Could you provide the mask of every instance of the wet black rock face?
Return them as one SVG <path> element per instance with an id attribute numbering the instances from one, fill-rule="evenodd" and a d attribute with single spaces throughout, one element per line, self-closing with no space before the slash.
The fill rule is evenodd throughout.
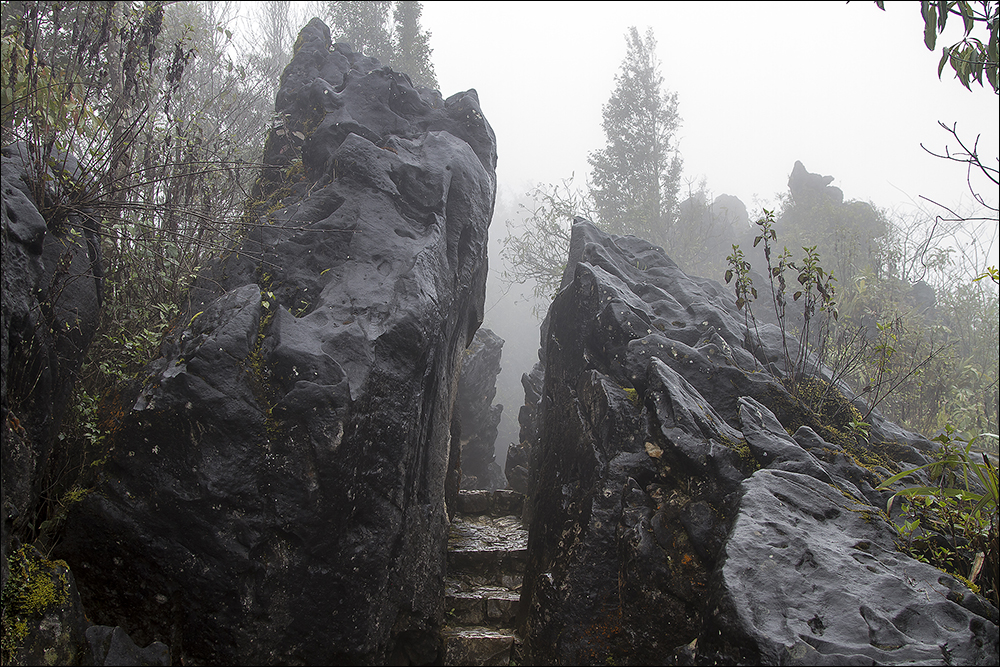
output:
<path id="1" fill-rule="evenodd" d="M 72 200 L 72 186 L 80 181 L 80 167 L 73 156 L 56 152 L 44 159 L 20 143 L 4 147 L 0 153 L 0 220 L 2 224 L 2 320 L 0 391 L 0 428 L 3 434 L 2 459 L 2 536 L 0 542 L 3 586 L 8 580 L 7 554 L 11 551 L 11 535 L 29 537 L 33 526 L 26 525 L 35 515 L 42 491 L 57 481 L 57 472 L 69 463 L 68 453 L 54 446 L 73 388 L 74 380 L 96 330 L 101 304 L 102 271 L 97 223 L 90 209 Z"/>
<path id="2" fill-rule="evenodd" d="M 277 97 L 279 124 L 268 138 L 264 162 L 279 166 L 262 174 L 248 238 L 202 273 L 191 293 L 187 312 L 148 371 L 140 394 L 129 401 L 97 491 L 75 506 L 59 553 L 73 565 L 88 609 L 100 610 L 100 622 L 124 627 L 141 644 L 160 639 L 171 646 L 173 659 L 196 663 L 341 663 L 430 662 L 439 658 L 447 527 L 445 500 L 459 359 L 482 321 L 487 261 L 487 231 L 495 198 L 495 139 L 472 90 L 443 100 L 438 92 L 412 86 L 408 78 L 340 45 L 330 48 L 330 30 L 316 18 L 301 33 Z"/>
<path id="3" fill-rule="evenodd" d="M 752 346 L 732 297 L 717 282 L 684 275 L 659 249 L 635 237 L 607 236 L 587 221 L 574 224 L 568 267 L 544 326 L 541 383 L 526 380 L 528 411 L 536 414 L 528 468 L 530 536 L 519 618 L 526 664 L 725 664 L 996 663 L 997 657 L 996 611 L 954 579 L 895 550 L 895 528 L 880 514 L 889 493 L 874 490 L 894 461 L 922 462 L 931 443 L 873 415 L 869 443 L 845 436 L 833 418 L 819 419 L 768 373 L 780 356 L 780 339 L 765 325 L 760 346 Z M 847 393 L 842 419 L 850 413 Z"/>

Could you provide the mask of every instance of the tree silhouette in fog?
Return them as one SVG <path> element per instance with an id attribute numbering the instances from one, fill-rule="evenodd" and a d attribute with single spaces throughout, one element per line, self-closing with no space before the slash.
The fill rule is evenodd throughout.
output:
<path id="1" fill-rule="evenodd" d="M 675 135 L 680 123 L 676 93 L 663 91 L 655 38 L 651 29 L 647 30 L 644 40 L 633 26 L 627 35 L 627 52 L 616 79 L 615 89 L 603 109 L 603 127 L 607 142 L 604 148 L 591 153 L 591 193 L 600 221 L 610 232 L 635 234 L 655 243 L 668 246 L 677 217 L 678 195 L 682 162 L 676 147 Z"/>

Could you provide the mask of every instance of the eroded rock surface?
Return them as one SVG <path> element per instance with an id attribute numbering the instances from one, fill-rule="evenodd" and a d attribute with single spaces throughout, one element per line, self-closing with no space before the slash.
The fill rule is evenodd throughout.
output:
<path id="1" fill-rule="evenodd" d="M 200 274 L 186 313 L 144 378 L 142 391 L 127 404 L 97 491 L 73 507 L 59 553 L 74 566 L 87 607 L 101 610 L 100 622 L 125 627 L 140 644 L 159 639 L 171 645 L 174 661 L 220 664 L 432 662 L 439 659 L 446 543 L 445 493 L 460 356 L 483 319 L 488 229 L 495 197 L 496 141 L 472 90 L 446 99 L 340 44 L 331 49 L 329 28 L 315 18 L 301 33 L 277 97 L 278 126 L 269 137 L 264 162 L 278 166 L 262 175 L 248 237 Z"/>
<path id="2" fill-rule="evenodd" d="M 463 489 L 483 489 L 490 490 L 506 487 L 506 481 L 503 471 L 495 460 L 495 446 L 503 405 L 493 403 L 496 393 L 496 381 L 501 369 L 500 363 L 504 341 L 492 331 L 482 328 L 477 331 L 472 343 L 464 353 L 460 377 L 457 403 L 461 429 L 461 470 L 463 477 L 461 484 Z"/>
<path id="3" fill-rule="evenodd" d="M 824 405 L 822 418 L 791 396 L 767 369 L 779 367 L 780 335 L 765 328 L 761 344 L 752 345 L 731 296 L 717 282 L 686 276 L 659 249 L 638 238 L 608 236 L 586 221 L 574 224 L 568 268 L 543 330 L 543 377 L 539 386 L 526 380 L 530 410 L 537 412 L 537 440 L 531 445 L 528 478 L 531 525 L 519 628 L 524 638 L 524 661 L 533 664 L 780 664 L 941 663 L 994 664 L 998 658 L 995 610 L 952 578 L 895 550 L 895 530 L 881 513 L 889 494 L 875 489 L 896 461 L 923 462 L 931 443 L 873 415 L 869 442 L 847 435 L 851 394 Z"/>
<path id="4" fill-rule="evenodd" d="M 71 395 L 75 378 L 95 332 L 101 307 L 102 271 L 97 221 L 90 208 L 76 200 L 72 191 L 81 178 L 80 167 L 73 156 L 55 151 L 45 158 L 33 152 L 23 142 L 4 147 L 0 153 L 0 220 L 2 224 L 2 315 L 0 321 L 2 368 L 0 375 L 0 428 L 3 434 L 2 459 L 2 535 L 0 539 L 0 562 L 3 586 L 8 580 L 7 554 L 12 551 L 12 534 L 30 535 L 43 488 L 50 493 L 61 493 L 59 471 L 73 464 L 72 453 L 56 446 L 56 438 Z"/>

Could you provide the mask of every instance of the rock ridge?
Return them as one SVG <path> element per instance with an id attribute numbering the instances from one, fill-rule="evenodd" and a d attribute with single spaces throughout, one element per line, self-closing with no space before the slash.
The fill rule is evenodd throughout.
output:
<path id="1" fill-rule="evenodd" d="M 266 141 L 264 170 L 249 208 L 247 238 L 203 269 L 190 293 L 185 313 L 146 372 L 139 392 L 121 405 L 125 416 L 113 436 L 114 447 L 94 492 L 71 508 L 58 554 L 73 565 L 87 609 L 99 609 L 103 623 L 125 627 L 139 642 L 158 640 L 170 644 L 173 662 L 363 664 L 440 660 L 447 536 L 446 487 L 458 435 L 454 414 L 460 357 L 482 321 L 487 263 L 487 232 L 495 199 L 496 140 L 472 90 L 443 99 L 437 91 L 412 86 L 408 77 L 329 40 L 329 28 L 314 18 L 301 32 L 276 99 L 278 121 Z"/>
<path id="2" fill-rule="evenodd" d="M 998 655 L 995 610 L 957 580 L 896 550 L 896 531 L 882 511 L 889 494 L 875 489 L 893 471 L 927 460 L 932 444 L 874 415 L 868 440 L 849 435 L 846 424 L 819 417 L 787 392 L 775 372 L 781 338 L 763 336 L 760 349 L 754 349 L 733 298 L 717 282 L 686 275 L 660 249 L 636 237 L 608 235 L 582 218 L 574 224 L 567 268 L 543 326 L 539 367 L 525 381 L 527 403 L 521 433 L 531 433 L 525 514 L 531 522 L 518 628 L 524 639 L 524 661 L 535 664 L 722 664 L 995 663 Z M 843 421 L 856 397 L 843 386 Z"/>

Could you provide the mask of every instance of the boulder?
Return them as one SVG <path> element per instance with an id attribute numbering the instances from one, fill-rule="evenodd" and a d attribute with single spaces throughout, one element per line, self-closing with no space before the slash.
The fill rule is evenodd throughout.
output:
<path id="1" fill-rule="evenodd" d="M 21 547 L 10 554 L 10 581 L 4 592 L 3 625 L 3 663 L 25 665 L 170 665 L 170 648 L 157 641 L 144 649 L 138 647 L 121 627 L 94 626 L 87 620 L 73 574 L 65 562 L 48 560 L 33 547 Z"/>
<path id="2" fill-rule="evenodd" d="M 33 547 L 22 547 L 10 553 L 10 579 L 4 590 L 3 629 L 3 663 L 28 665 L 88 663 L 89 649 L 85 634 L 89 624 L 86 620 L 72 573 L 64 562 L 47 560 Z"/>
<path id="3" fill-rule="evenodd" d="M 717 574 L 717 609 L 709 623 L 722 633 L 715 650 L 761 664 L 951 664 L 984 665 L 997 662 L 997 629 L 995 623 L 963 606 L 952 589 L 964 589 L 963 596 L 976 597 L 955 580 L 934 567 L 905 556 L 896 547 L 897 532 L 868 505 L 842 493 L 836 486 L 816 483 L 815 477 L 785 470 L 761 469 L 741 484 L 736 518 L 722 553 L 722 565 Z"/>
<path id="4" fill-rule="evenodd" d="M 7 556 L 14 536 L 31 537 L 43 489 L 58 493 L 65 482 L 58 473 L 71 466 L 72 455 L 55 440 L 72 394 L 73 384 L 95 332 L 101 307 L 102 273 L 98 223 L 91 209 L 77 201 L 75 186 L 81 179 L 81 170 L 74 156 L 53 150 L 46 158 L 35 154 L 25 143 L 18 143 L 0 149 L 0 220 L 2 224 L 2 312 L 0 316 L 2 371 L 0 378 L 0 412 L 2 435 L 2 535 L 0 539 L 0 562 L 4 587 L 8 579 Z"/>
<path id="5" fill-rule="evenodd" d="M 93 664 L 102 666 L 121 665 L 151 666 L 156 665 L 171 665 L 169 648 L 160 642 L 155 642 L 144 648 L 138 648 L 121 627 L 95 626 L 87 629 L 86 634 L 93 657 Z"/>
<path id="6" fill-rule="evenodd" d="M 461 488 L 469 490 L 491 490 L 504 488 L 507 483 L 502 470 L 495 460 L 495 444 L 503 406 L 492 404 L 496 394 L 496 381 L 501 369 L 500 363 L 504 341 L 491 330 L 480 328 L 476 333 L 472 343 L 464 352 L 458 390 L 457 406 L 461 430 L 461 468 L 462 476 Z"/>
<path id="7" fill-rule="evenodd" d="M 749 215 L 745 205 L 737 196 L 726 194 L 721 194 L 714 199 L 711 206 L 712 215 L 725 223 L 725 227 L 734 235 L 749 228 L 750 224 Z"/>
<path id="8" fill-rule="evenodd" d="M 563 287 L 550 307 L 544 328 L 541 385 L 528 387 L 537 413 L 537 438 L 531 445 L 528 507 L 531 526 L 519 617 L 524 662 L 534 664 L 723 664 L 996 663 L 997 652 L 996 610 L 955 579 L 896 550 L 896 531 L 882 511 L 890 492 L 876 490 L 889 471 L 928 460 L 931 443 L 873 415 L 868 441 L 846 434 L 851 394 L 841 386 L 842 415 L 820 418 L 786 390 L 774 360 L 781 354 L 779 337 L 751 338 L 732 296 L 716 282 L 685 275 L 660 249 L 638 238 L 607 235 L 585 220 L 574 225 Z"/>
<path id="9" fill-rule="evenodd" d="M 487 263 L 487 232 L 495 197 L 496 140 L 472 89 L 447 99 L 339 43 L 331 48 L 329 28 L 315 18 L 301 32 L 276 99 L 276 124 L 266 142 L 264 171 L 249 211 L 247 238 L 203 269 L 190 293 L 185 312 L 142 379 L 141 390 L 119 406 L 125 415 L 112 436 L 113 448 L 94 492 L 72 507 L 58 552 L 76 571 L 84 601 L 101 624 L 123 627 L 140 645 L 159 640 L 170 645 L 174 663 L 429 663 L 440 659 L 448 520 L 445 508 L 446 479 L 458 445 L 454 407 L 462 354 L 482 321 Z"/>

